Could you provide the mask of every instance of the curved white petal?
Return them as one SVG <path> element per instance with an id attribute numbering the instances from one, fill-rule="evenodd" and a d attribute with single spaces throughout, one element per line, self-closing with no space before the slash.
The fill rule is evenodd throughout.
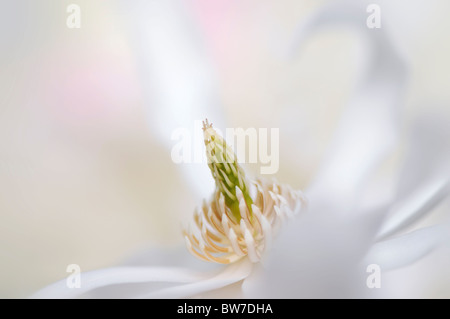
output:
<path id="1" fill-rule="evenodd" d="M 201 128 L 201 121 L 206 117 L 218 127 L 224 129 L 224 114 L 218 98 L 215 75 L 204 42 L 186 3 L 174 0 L 163 1 L 134 1 L 120 8 L 125 11 L 132 11 L 123 17 L 131 31 L 130 35 L 137 53 L 142 86 L 146 96 L 149 124 L 150 129 L 167 148 L 169 156 L 172 148 L 183 141 L 182 136 L 172 136 L 176 129 L 184 128 L 183 132 L 190 135 L 184 135 L 189 143 L 190 154 L 183 154 L 193 163 L 202 158 L 204 152 Z M 204 164 L 186 165 L 178 165 L 200 199 L 209 196 L 213 188 L 213 181 L 210 177 L 210 173 L 205 160 Z"/>
<path id="2" fill-rule="evenodd" d="M 393 207 L 385 222 L 382 226 L 377 236 L 378 240 L 385 238 L 401 230 L 410 225 L 431 211 L 432 208 L 438 204 L 450 194 L 450 178 L 443 176 L 434 179 L 420 186 L 418 190 L 409 195 L 409 197 Z"/>
<path id="3" fill-rule="evenodd" d="M 216 290 L 230 285 L 240 281 L 248 277 L 253 267 L 251 262 L 246 257 L 240 261 L 229 265 L 222 271 L 218 274 L 202 280 L 183 285 L 178 285 L 140 296 L 142 298 L 176 298 L 197 297 L 206 292 Z M 234 296 L 229 296 L 227 297 L 231 298 Z M 208 298 L 208 295 L 204 296 Z"/>
<path id="4" fill-rule="evenodd" d="M 364 15 L 365 7 L 354 2 L 339 2 L 327 6 L 310 19 L 301 25 L 296 36 L 295 48 L 299 47 L 311 34 L 325 27 L 334 27 L 340 25 L 349 25 L 355 30 L 359 31 L 363 39 L 368 40 L 371 45 L 368 51 L 370 55 L 369 64 L 366 74 L 350 101 L 339 123 L 330 148 L 325 155 L 317 176 L 310 188 L 308 193 L 312 201 L 317 197 L 322 200 L 326 198 L 329 203 L 345 206 L 359 197 L 361 186 L 372 171 L 394 146 L 397 138 L 397 122 L 406 76 L 406 67 L 400 56 L 396 51 L 384 29 L 377 29 L 377 33 L 367 28 Z"/>
<path id="5" fill-rule="evenodd" d="M 449 244 L 450 236 L 450 226 L 447 224 L 441 225 L 433 226 L 414 231 L 404 235 L 380 242 L 374 245 L 364 259 L 364 264 L 376 264 L 380 266 L 382 271 L 391 270 L 409 265 L 426 255 L 439 245 L 445 242 Z"/>
<path id="6" fill-rule="evenodd" d="M 366 297 L 370 298 L 374 297 L 379 298 L 410 298 L 414 299 L 431 298 L 444 298 L 448 299 L 450 296 L 450 285 L 447 278 L 450 278 L 450 245 L 443 244 L 437 247 L 423 258 L 410 265 L 390 271 L 384 271 L 381 268 L 381 289 L 368 289 Z M 368 265 L 362 265 L 365 269 Z"/>
<path id="7" fill-rule="evenodd" d="M 122 284 L 131 284 L 151 282 L 184 283 L 189 283 L 205 279 L 206 275 L 202 273 L 180 268 L 170 267 L 114 267 L 81 273 L 80 284 L 80 288 L 69 288 L 67 284 L 67 279 L 62 280 L 48 286 L 33 294 L 30 298 L 76 298 L 95 289 L 108 286 Z"/>
<path id="8" fill-rule="evenodd" d="M 180 264 L 184 268 L 199 272 L 213 272 L 221 268 L 219 264 L 213 263 L 208 263 L 194 257 L 192 255 L 188 250 L 184 242 L 183 242 L 178 245 L 157 247 L 153 244 L 149 245 L 145 245 L 139 249 L 131 252 L 126 256 L 123 259 L 117 266 L 150 267 L 180 267 Z"/>
<path id="9" fill-rule="evenodd" d="M 266 260 L 256 268 L 249 278 L 244 281 L 243 288 L 244 298 L 340 298 L 354 296 L 355 281 L 359 280 L 356 266 L 366 253 L 373 240 L 382 217 L 380 213 L 370 214 L 355 214 L 352 219 L 339 215 L 331 215 L 326 212 L 311 209 L 307 214 L 286 225 L 280 233 L 279 237 L 275 240 Z"/>
<path id="10" fill-rule="evenodd" d="M 424 181 L 430 180 L 434 177 L 441 177 L 445 176 L 450 177 L 450 118 L 431 112 L 424 113 L 418 115 L 408 134 L 407 151 L 404 160 L 401 165 L 402 169 L 400 175 L 398 184 L 397 197 L 401 200 L 408 196 Z"/>

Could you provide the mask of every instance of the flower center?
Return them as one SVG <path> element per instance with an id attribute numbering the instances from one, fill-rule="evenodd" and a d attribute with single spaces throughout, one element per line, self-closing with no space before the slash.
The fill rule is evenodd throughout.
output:
<path id="1" fill-rule="evenodd" d="M 207 120 L 203 124 L 204 138 L 209 167 L 216 184 L 216 189 L 210 201 L 204 201 L 202 207 L 195 211 L 193 221 L 184 232 L 187 246 L 191 253 L 202 260 L 226 264 L 234 262 L 246 256 L 253 262 L 259 262 L 270 244 L 273 236 L 277 231 L 284 220 L 298 214 L 306 202 L 303 194 L 299 191 L 295 191 L 289 186 L 258 179 L 252 182 L 247 178 L 234 153 L 224 140 L 212 127 Z"/>

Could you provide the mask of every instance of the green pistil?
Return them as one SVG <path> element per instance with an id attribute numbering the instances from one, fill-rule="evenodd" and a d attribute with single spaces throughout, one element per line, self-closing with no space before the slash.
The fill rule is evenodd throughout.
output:
<path id="1" fill-rule="evenodd" d="M 242 193 L 251 217 L 252 213 L 251 205 L 253 204 L 253 201 L 249 194 L 248 183 L 246 179 L 244 171 L 238 163 L 235 155 L 231 148 L 227 145 L 225 141 L 212 127 L 206 120 L 203 127 L 205 138 L 205 142 L 208 165 L 215 180 L 217 190 L 223 194 L 225 200 L 225 204 L 231 211 L 236 220 L 239 222 L 241 218 L 239 207 L 239 202 L 236 193 L 236 186 L 240 189 Z"/>

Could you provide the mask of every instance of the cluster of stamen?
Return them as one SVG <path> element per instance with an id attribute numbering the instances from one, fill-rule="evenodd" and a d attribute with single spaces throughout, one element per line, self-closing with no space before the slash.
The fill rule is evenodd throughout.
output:
<path id="1" fill-rule="evenodd" d="M 289 219 L 298 214 L 306 203 L 304 196 L 300 191 L 295 191 L 289 186 L 258 179 L 254 181 L 248 181 L 233 152 L 207 121 L 203 127 L 209 167 L 216 182 L 216 189 L 212 197 L 208 202 L 204 201 L 202 206 L 195 211 L 192 223 L 184 230 L 184 234 L 187 246 L 191 253 L 202 260 L 226 264 L 234 262 L 246 256 L 253 262 L 259 262 L 284 220 Z"/>

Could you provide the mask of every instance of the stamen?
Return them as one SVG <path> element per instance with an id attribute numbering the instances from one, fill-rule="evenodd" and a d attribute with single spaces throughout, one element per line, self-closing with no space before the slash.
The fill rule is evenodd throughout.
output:
<path id="1" fill-rule="evenodd" d="M 248 210 L 247 206 L 244 199 L 242 197 L 239 203 L 239 209 L 242 219 L 249 221 Z"/>
<path id="2" fill-rule="evenodd" d="M 228 220 L 229 220 L 227 216 L 226 217 L 225 212 L 222 216 L 222 223 L 223 229 L 226 235 L 227 234 L 228 234 L 230 230 L 230 228 L 228 224 Z"/>
<path id="3" fill-rule="evenodd" d="M 228 237 L 230 240 L 231 245 L 235 253 L 239 256 L 245 256 L 245 252 L 243 251 L 238 243 L 237 237 L 233 229 L 231 229 L 230 228 Z"/>
<path id="4" fill-rule="evenodd" d="M 202 230 L 202 237 L 205 241 L 207 243 L 214 249 L 210 250 L 213 252 L 218 252 L 225 253 L 223 252 L 228 252 L 231 250 L 227 247 L 222 247 L 217 245 L 211 240 L 212 234 L 207 231 L 205 226 Z"/>
<path id="5" fill-rule="evenodd" d="M 278 194 L 277 193 L 277 197 L 282 204 L 287 205 L 288 205 L 288 203 L 286 199 L 284 199 L 286 198 L 282 196 Z"/>
<path id="6" fill-rule="evenodd" d="M 261 224 L 261 218 L 263 217 L 260 210 L 256 205 L 252 204 L 252 209 L 253 215 L 254 213 L 256 217 L 257 218 L 253 219 L 257 221 L 253 223 L 253 225 L 256 229 L 257 234 L 258 233 L 261 233 L 264 237 L 265 233 L 265 232 Z M 269 225 L 270 227 L 270 224 Z"/>
<path id="7" fill-rule="evenodd" d="M 203 200 L 202 206 L 194 211 L 192 222 L 182 231 L 188 250 L 201 260 L 225 264 L 234 262 L 246 256 L 253 262 L 259 262 L 262 256 L 270 247 L 274 235 L 286 219 L 291 219 L 300 212 L 307 202 L 302 192 L 292 190 L 289 186 L 279 184 L 275 181 L 269 182 L 259 179 L 253 181 L 248 179 L 230 147 L 226 143 L 222 137 L 212 128 L 212 124 L 206 119 L 203 123 L 204 139 L 207 152 L 208 164 L 216 183 L 216 189 L 210 201 Z"/>
<path id="8" fill-rule="evenodd" d="M 225 206 L 225 201 L 223 193 L 220 193 L 219 202 L 220 213 L 223 215 L 226 211 Z"/>
<path id="9" fill-rule="evenodd" d="M 245 243 L 246 241 L 248 255 L 250 259 L 253 263 L 259 262 L 260 259 L 256 251 L 256 248 L 255 243 L 252 236 L 251 235 L 249 230 L 247 229 L 244 236 L 245 236 Z"/>
<path id="10" fill-rule="evenodd" d="M 235 186 L 235 193 L 238 201 L 240 202 L 243 197 L 244 197 L 242 192 L 240 188 L 237 186 Z"/>

